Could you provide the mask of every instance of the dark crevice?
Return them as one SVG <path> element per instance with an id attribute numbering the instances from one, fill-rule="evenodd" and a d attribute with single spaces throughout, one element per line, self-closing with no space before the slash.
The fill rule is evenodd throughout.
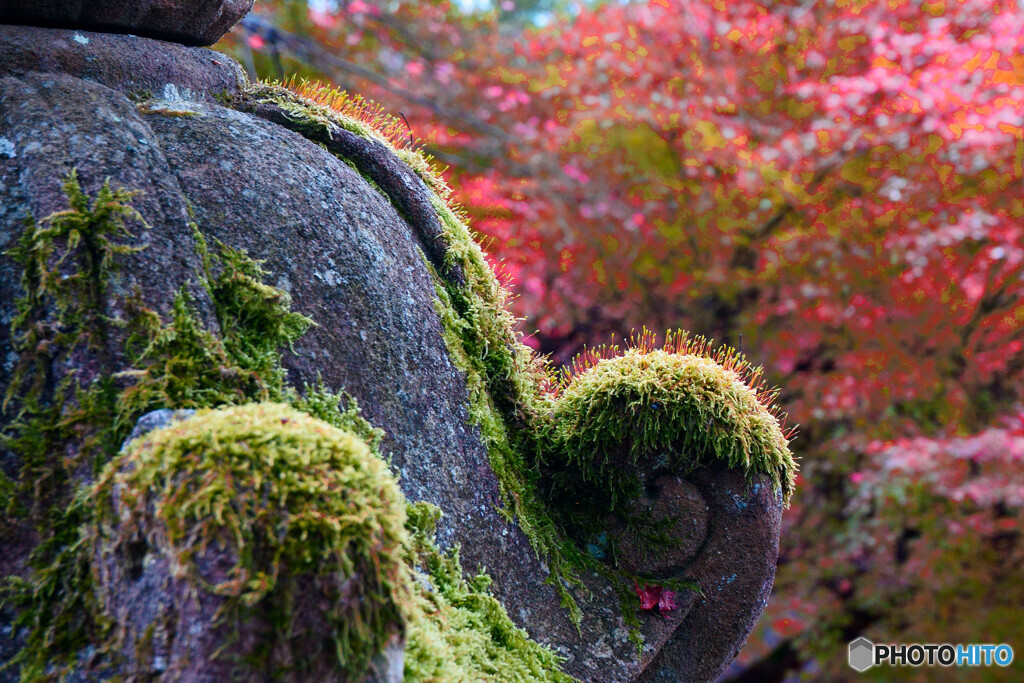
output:
<path id="1" fill-rule="evenodd" d="M 141 579 L 144 569 L 145 558 L 148 553 L 148 545 L 144 539 L 140 538 L 135 538 L 126 545 L 126 565 L 128 578 L 134 583 Z"/>

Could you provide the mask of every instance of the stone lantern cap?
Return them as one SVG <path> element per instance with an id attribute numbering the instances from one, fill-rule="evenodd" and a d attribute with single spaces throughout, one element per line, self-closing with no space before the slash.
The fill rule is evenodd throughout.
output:
<path id="1" fill-rule="evenodd" d="M 21 24 L 74 28 L 104 32 L 127 33 L 192 45 L 212 45 L 252 8 L 253 0 L 0 0 L 0 23 Z"/>

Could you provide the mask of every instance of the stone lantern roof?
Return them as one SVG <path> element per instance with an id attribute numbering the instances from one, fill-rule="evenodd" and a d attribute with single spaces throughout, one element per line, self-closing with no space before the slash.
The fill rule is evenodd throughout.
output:
<path id="1" fill-rule="evenodd" d="M 0 23 L 7 23 L 83 29 L 96 31 L 132 34 L 191 45 L 212 45 L 252 8 L 253 0 L 0 0 Z"/>

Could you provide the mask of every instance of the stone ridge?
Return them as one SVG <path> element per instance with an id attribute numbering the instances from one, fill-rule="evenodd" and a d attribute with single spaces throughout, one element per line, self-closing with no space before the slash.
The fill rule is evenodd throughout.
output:
<path id="1" fill-rule="evenodd" d="M 229 95 L 238 91 L 248 79 L 238 63 L 218 52 L 132 36 L 86 31 L 67 31 L 27 26 L 0 26 L 0 76 L 21 77 L 31 73 L 75 74 L 79 78 L 103 85 L 135 99 L 191 100 L 214 101 L 216 95 Z"/>
<path id="2" fill-rule="evenodd" d="M 29 2 L 18 0 L 0 0 L 0 23 L 83 29 L 112 33 L 126 33 L 196 46 L 208 46 L 216 42 L 251 9 L 254 0 L 36 0 Z"/>

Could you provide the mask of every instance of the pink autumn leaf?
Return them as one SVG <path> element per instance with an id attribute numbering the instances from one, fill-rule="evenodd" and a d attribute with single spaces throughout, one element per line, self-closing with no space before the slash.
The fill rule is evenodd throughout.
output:
<path id="1" fill-rule="evenodd" d="M 659 585 L 653 585 L 645 584 L 642 589 L 636 582 L 634 584 L 636 593 L 640 599 L 640 608 L 643 610 L 652 610 L 657 608 L 662 615 L 678 607 L 675 601 L 676 592 L 665 588 Z"/>
<path id="2" fill-rule="evenodd" d="M 668 612 L 677 608 L 678 606 L 675 600 L 676 592 L 671 590 L 665 589 L 662 593 L 661 597 L 658 603 L 659 612 L 663 615 Z"/>
<path id="3" fill-rule="evenodd" d="M 641 589 L 635 582 L 635 591 L 640 599 L 640 607 L 644 610 L 650 610 L 656 607 L 661 596 L 661 587 L 646 585 Z"/>
<path id="4" fill-rule="evenodd" d="M 338 24 L 338 18 L 334 15 L 328 12 L 320 10 L 310 9 L 308 13 L 311 22 L 320 27 L 326 29 L 332 29 Z"/>

